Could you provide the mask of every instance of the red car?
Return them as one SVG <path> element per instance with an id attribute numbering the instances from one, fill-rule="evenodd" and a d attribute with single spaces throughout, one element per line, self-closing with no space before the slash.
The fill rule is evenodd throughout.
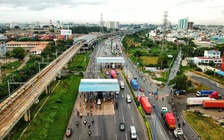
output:
<path id="1" fill-rule="evenodd" d="M 66 134 L 66 137 L 71 137 L 72 133 L 72 128 L 67 128 L 66 132 L 65 136 Z"/>
<path id="2" fill-rule="evenodd" d="M 144 91 L 141 87 L 139 90 L 140 92 L 144 92 Z"/>

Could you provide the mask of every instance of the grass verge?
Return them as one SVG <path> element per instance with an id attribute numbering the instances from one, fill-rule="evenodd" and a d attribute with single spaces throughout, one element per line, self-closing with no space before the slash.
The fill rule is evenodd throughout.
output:
<path id="1" fill-rule="evenodd" d="M 195 130 L 200 136 L 202 140 L 220 140 L 224 138 L 224 129 L 218 124 L 214 123 L 214 121 L 211 117 L 207 117 L 200 115 L 198 115 L 194 113 L 191 111 L 186 111 L 182 113 L 184 114 L 184 115 L 187 120 Z"/>

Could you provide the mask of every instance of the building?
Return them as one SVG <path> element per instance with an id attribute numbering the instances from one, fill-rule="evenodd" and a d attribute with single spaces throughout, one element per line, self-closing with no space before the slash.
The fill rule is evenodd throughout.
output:
<path id="1" fill-rule="evenodd" d="M 215 65 L 219 65 L 222 64 L 222 58 L 219 56 L 221 56 L 221 52 L 216 50 L 212 50 L 206 51 L 205 49 L 204 53 L 204 57 L 194 57 L 194 59 L 193 59 L 195 64 L 197 65 L 201 63 L 201 64 L 205 64 L 214 63 Z"/>
<path id="2" fill-rule="evenodd" d="M 7 36 L 0 35 L 0 57 L 4 57 L 6 52 L 6 48 L 5 41 L 7 40 Z"/>
<path id="3" fill-rule="evenodd" d="M 210 51 L 205 50 L 204 53 L 204 57 L 207 58 L 220 58 L 221 56 L 221 52 L 216 50 L 208 50 Z"/>
<path id="4" fill-rule="evenodd" d="M 193 26 L 194 22 L 188 22 L 187 27 L 188 30 L 193 30 Z"/>
<path id="5" fill-rule="evenodd" d="M 180 19 L 178 22 L 178 29 L 181 30 L 187 30 L 188 28 L 188 19 L 186 18 L 184 19 Z"/>
<path id="6" fill-rule="evenodd" d="M 11 51 L 15 48 L 21 47 L 22 48 L 26 51 L 29 52 L 32 50 L 32 53 L 35 54 L 40 54 L 39 52 L 41 51 L 42 52 L 40 48 L 42 48 L 42 50 L 46 48 L 46 47 L 49 42 L 19 42 L 11 41 L 7 43 L 6 44 L 6 51 Z M 36 50 L 33 48 L 37 48 L 38 52 L 33 52 Z"/>
<path id="7" fill-rule="evenodd" d="M 110 29 L 119 29 L 119 22 L 112 21 L 108 21 L 105 23 L 105 27 L 109 28 Z"/>

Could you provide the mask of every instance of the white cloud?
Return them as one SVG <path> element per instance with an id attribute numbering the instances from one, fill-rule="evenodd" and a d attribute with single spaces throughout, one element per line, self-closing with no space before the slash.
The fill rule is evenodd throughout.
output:
<path id="1" fill-rule="evenodd" d="M 133 22 L 162 23 L 164 11 L 168 11 L 168 18 L 173 24 L 177 23 L 178 19 L 188 17 L 190 21 L 193 21 L 197 24 L 207 24 L 220 23 L 224 24 L 224 7 L 223 0 L 38 0 L 38 2 L 34 0 L 1 0 L 0 7 L 0 22 L 11 22 L 16 21 L 20 22 L 25 21 L 44 21 L 48 22 L 51 18 L 54 21 L 58 20 L 63 21 L 81 21 L 96 22 L 100 20 L 100 13 L 103 13 L 104 17 L 103 16 L 104 20 L 114 20 L 122 22 Z"/>

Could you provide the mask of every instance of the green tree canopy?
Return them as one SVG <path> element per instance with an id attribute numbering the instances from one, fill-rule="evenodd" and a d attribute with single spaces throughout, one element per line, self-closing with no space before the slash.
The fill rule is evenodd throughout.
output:
<path id="1" fill-rule="evenodd" d="M 14 57 L 19 59 L 23 59 L 25 57 L 26 53 L 24 49 L 20 47 L 16 47 L 18 48 L 14 48 L 11 53 L 11 57 Z"/>
<path id="2" fill-rule="evenodd" d="M 181 74 L 177 76 L 169 82 L 169 85 L 173 85 L 173 88 L 179 90 L 185 90 L 189 87 L 191 86 L 191 82 L 188 80 L 186 79 L 188 79 L 186 75 L 185 74 Z"/>

